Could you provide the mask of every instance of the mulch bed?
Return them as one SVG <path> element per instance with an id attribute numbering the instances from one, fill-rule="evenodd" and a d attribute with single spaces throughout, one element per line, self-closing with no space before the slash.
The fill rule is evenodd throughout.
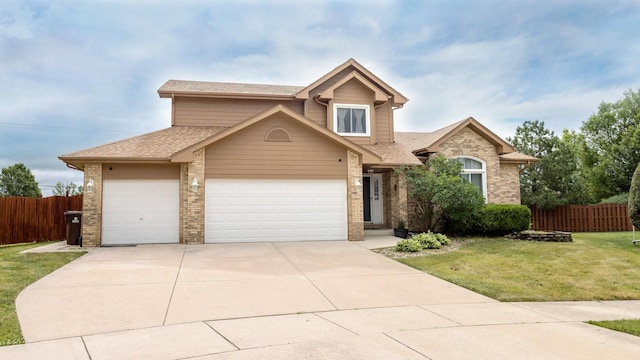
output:
<path id="1" fill-rule="evenodd" d="M 462 239 L 450 238 L 451 244 L 447 246 L 444 246 L 439 249 L 424 249 L 420 251 L 416 252 L 400 252 L 395 250 L 395 247 L 390 247 L 377 249 L 373 249 L 374 252 L 381 254 L 390 258 L 395 259 L 415 257 L 424 256 L 435 255 L 457 250 L 464 245 L 475 241 L 471 239 Z"/>

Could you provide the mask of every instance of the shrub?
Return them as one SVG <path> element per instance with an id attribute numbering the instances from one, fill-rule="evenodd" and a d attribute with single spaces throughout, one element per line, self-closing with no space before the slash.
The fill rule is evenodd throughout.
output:
<path id="1" fill-rule="evenodd" d="M 531 211 L 527 206 L 521 205 L 495 204 L 487 204 L 480 212 L 478 218 L 478 223 L 475 227 L 477 232 L 493 234 L 505 234 L 516 231 L 520 231 L 529 229 L 531 220 Z"/>
<path id="2" fill-rule="evenodd" d="M 438 249 L 442 247 L 450 244 L 450 240 L 446 236 L 442 234 L 438 234 L 430 232 L 425 232 L 427 233 L 422 233 L 413 235 L 410 239 L 419 242 L 424 249 Z"/>
<path id="3" fill-rule="evenodd" d="M 420 230 L 429 231 L 439 228 L 446 221 L 454 223 L 461 227 L 466 227 L 474 222 L 469 217 L 475 213 L 484 205 L 484 199 L 481 192 L 477 187 L 460 177 L 462 165 L 457 159 L 447 159 L 440 154 L 428 160 L 425 166 L 415 166 L 402 168 L 397 171 L 405 171 L 407 177 L 408 195 L 415 203 L 416 225 Z"/>
<path id="4" fill-rule="evenodd" d="M 436 233 L 434 234 L 436 238 L 443 246 L 447 246 L 451 244 L 451 242 L 449 238 L 445 235 L 440 233 Z"/>
<path id="5" fill-rule="evenodd" d="M 627 204 L 629 199 L 629 194 L 627 193 L 623 193 L 621 194 L 615 195 L 608 198 L 604 199 L 599 202 L 601 204 L 605 204 L 609 203 L 616 204 Z"/>
<path id="6" fill-rule="evenodd" d="M 640 228 L 640 163 L 639 163 L 633 175 L 631 183 L 629 192 L 628 209 L 628 213 L 632 223 L 637 229 Z"/>
<path id="7" fill-rule="evenodd" d="M 396 249 L 397 251 L 406 252 L 416 252 L 421 250 L 422 246 L 420 242 L 416 240 L 412 239 L 404 239 L 397 242 Z"/>

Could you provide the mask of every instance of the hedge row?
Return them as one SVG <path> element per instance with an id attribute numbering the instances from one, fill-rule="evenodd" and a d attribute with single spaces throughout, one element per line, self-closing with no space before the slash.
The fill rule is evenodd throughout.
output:
<path id="1" fill-rule="evenodd" d="M 527 206 L 523 205 L 487 204 L 480 212 L 476 230 L 482 233 L 495 234 L 505 234 L 516 231 L 529 230 L 531 222 L 531 211 Z"/>
<path id="2" fill-rule="evenodd" d="M 447 231 L 452 232 L 461 232 L 469 234 L 481 234 L 502 235 L 517 231 L 526 230 L 530 228 L 531 218 L 531 211 L 527 206 L 523 205 L 489 204 L 481 208 L 480 212 L 473 217 L 472 225 L 467 226 L 463 229 L 455 224 L 449 223 L 447 227 Z"/>

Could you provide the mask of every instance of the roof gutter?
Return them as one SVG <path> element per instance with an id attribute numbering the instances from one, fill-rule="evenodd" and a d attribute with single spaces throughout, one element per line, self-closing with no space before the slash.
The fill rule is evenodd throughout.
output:
<path id="1" fill-rule="evenodd" d="M 82 169 L 70 163 L 66 163 L 65 161 L 66 166 L 71 169 L 80 171 L 84 171 L 84 169 Z"/>
<path id="2" fill-rule="evenodd" d="M 254 94 L 232 93 L 225 93 L 203 92 L 162 92 L 158 91 L 160 98 L 171 98 L 173 99 L 177 96 L 191 97 L 204 98 L 228 98 L 232 99 L 236 98 L 247 99 L 274 100 L 296 100 L 294 95 L 284 94 L 280 95 L 268 94 Z"/>

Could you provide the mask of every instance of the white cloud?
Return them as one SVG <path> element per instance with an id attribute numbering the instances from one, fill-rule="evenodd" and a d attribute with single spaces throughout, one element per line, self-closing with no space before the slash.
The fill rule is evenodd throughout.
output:
<path id="1" fill-rule="evenodd" d="M 205 2 L 191 0 L 178 2 L 136 1 L 114 1 L 12 2 L 0 11 L 0 80 L 9 90 L 0 101 L 0 121 L 55 127 L 86 129 L 90 132 L 68 134 L 58 131 L 46 139 L 41 131 L 25 131 L 8 139 L 0 123 L 0 149 L 5 157 L 28 161 L 43 174 L 64 165 L 54 156 L 170 125 L 170 100 L 158 98 L 156 91 L 168 78 L 177 79 L 307 85 L 352 56 L 411 100 L 403 109 L 395 111 L 397 130 L 430 131 L 472 115 L 503 137 L 511 135 L 522 119 L 541 119 L 549 125 L 577 129 L 602 100 L 615 102 L 627 88 L 638 88 L 640 81 L 637 59 L 640 54 L 637 2 L 621 8 L 597 2 L 532 2 L 510 4 L 501 2 L 415 2 L 411 4 L 389 1 L 325 1 L 293 3 L 289 1 L 227 1 Z"/>

